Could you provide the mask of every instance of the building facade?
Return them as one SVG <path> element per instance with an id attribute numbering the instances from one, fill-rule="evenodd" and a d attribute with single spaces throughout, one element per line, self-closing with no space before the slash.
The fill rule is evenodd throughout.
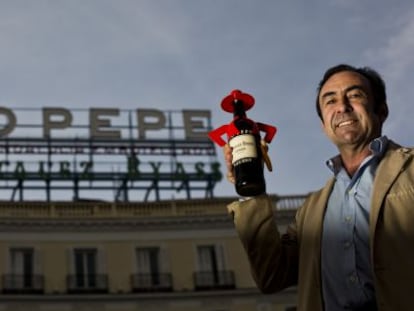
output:
<path id="1" fill-rule="evenodd" d="M 0 202 L 0 311 L 37 310 L 58 311 L 81 310 L 148 311 L 152 310 L 181 311 L 249 311 L 294 310 L 296 303 L 296 288 L 290 288 L 278 294 L 264 295 L 258 291 L 250 275 L 248 262 L 225 206 L 237 198 L 210 198 L 206 199 L 180 200 L 135 203 L 131 202 Z M 276 210 L 276 220 L 282 229 L 293 219 L 296 210 L 306 196 L 273 196 Z"/>

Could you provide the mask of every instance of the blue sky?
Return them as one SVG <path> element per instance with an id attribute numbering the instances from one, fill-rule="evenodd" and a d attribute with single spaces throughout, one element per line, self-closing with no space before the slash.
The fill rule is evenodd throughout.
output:
<path id="1" fill-rule="evenodd" d="M 326 68 L 339 63 L 347 63 L 357 66 L 370 66 L 380 72 L 387 84 L 390 115 L 384 126 L 384 133 L 401 144 L 412 145 L 412 121 L 414 117 L 414 5 L 413 1 L 359 0 L 292 1 L 272 0 L 197 0 L 0 0 L 0 107 L 65 107 L 70 109 L 90 107 L 114 107 L 129 109 L 154 107 L 158 109 L 210 109 L 213 115 L 213 127 L 230 122 L 230 116 L 219 109 L 220 100 L 236 87 L 251 94 L 256 98 L 256 106 L 247 114 L 253 119 L 278 126 L 279 132 L 269 148 L 275 171 L 266 174 L 268 192 L 280 194 L 302 194 L 320 188 L 331 174 L 323 163 L 337 151 L 323 134 L 314 105 L 317 84 Z M 215 191 L 217 196 L 234 195 L 233 187 L 224 180 Z"/>

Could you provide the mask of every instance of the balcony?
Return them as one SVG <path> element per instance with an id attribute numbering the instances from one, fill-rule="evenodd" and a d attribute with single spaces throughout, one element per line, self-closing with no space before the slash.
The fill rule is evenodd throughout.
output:
<path id="1" fill-rule="evenodd" d="M 67 275 L 67 289 L 68 293 L 73 294 L 81 294 L 102 293 L 108 293 L 108 279 L 107 275 L 99 274 L 82 274 L 80 275 Z"/>
<path id="2" fill-rule="evenodd" d="M 147 273 L 149 274 L 139 273 L 131 275 L 131 286 L 133 292 L 169 292 L 173 290 L 172 283 L 172 278 L 170 273 L 153 274 Z"/>
<path id="3" fill-rule="evenodd" d="M 10 274 L 6 274 L 2 276 L 2 292 L 5 294 L 42 294 L 44 291 L 44 277 L 41 275 L 22 275 Z"/>
<path id="4" fill-rule="evenodd" d="M 234 271 L 224 270 L 222 271 L 210 271 L 194 272 L 194 278 L 195 290 L 214 290 L 231 289 L 235 289 L 235 282 Z"/>

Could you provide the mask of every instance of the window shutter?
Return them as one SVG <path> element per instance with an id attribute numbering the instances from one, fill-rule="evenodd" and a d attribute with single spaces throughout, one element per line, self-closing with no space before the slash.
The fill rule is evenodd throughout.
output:
<path id="1" fill-rule="evenodd" d="M 107 270 L 106 263 L 106 254 L 103 247 L 98 247 L 97 250 L 97 258 L 96 260 L 97 268 L 96 270 L 98 274 L 106 274 Z"/>
<path id="2" fill-rule="evenodd" d="M 224 271 L 226 269 L 225 264 L 224 252 L 224 248 L 223 245 L 219 244 L 216 244 L 218 245 L 215 245 L 215 249 L 217 265 L 217 269 L 220 271 Z"/>
<path id="3" fill-rule="evenodd" d="M 170 267 L 169 254 L 167 249 L 165 246 L 161 246 L 163 247 L 160 247 L 159 254 L 160 272 L 163 273 L 169 273 L 170 271 Z"/>
<path id="4" fill-rule="evenodd" d="M 66 250 L 67 254 L 67 268 L 68 274 L 72 275 L 75 274 L 75 270 L 74 255 L 74 248 L 72 247 L 70 247 Z"/>
<path id="5" fill-rule="evenodd" d="M 43 273 L 42 264 L 42 254 L 41 249 L 37 248 L 34 248 L 33 253 L 33 270 L 34 274 L 40 275 Z"/>

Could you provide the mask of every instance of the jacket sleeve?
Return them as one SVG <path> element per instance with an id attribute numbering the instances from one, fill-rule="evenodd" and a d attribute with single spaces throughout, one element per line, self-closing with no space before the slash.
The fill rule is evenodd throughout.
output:
<path id="1" fill-rule="evenodd" d="M 233 218 L 236 230 L 248 257 L 253 277 L 259 289 L 264 293 L 273 293 L 281 290 L 287 287 L 297 284 L 298 272 L 298 245 L 295 224 L 289 226 L 287 232 L 281 235 L 278 230 L 273 211 L 273 204 L 270 198 L 266 195 L 262 195 L 245 201 L 231 203 L 228 207 L 228 211 Z"/>

